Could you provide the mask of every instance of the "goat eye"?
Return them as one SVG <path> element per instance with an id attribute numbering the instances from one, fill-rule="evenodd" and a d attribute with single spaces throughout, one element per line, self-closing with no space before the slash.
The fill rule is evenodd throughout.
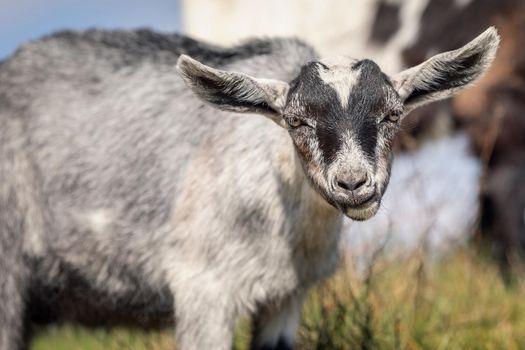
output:
<path id="1" fill-rule="evenodd" d="M 293 128 L 296 128 L 302 125 L 302 121 L 298 117 L 292 116 L 287 118 L 286 117 L 286 121 L 289 126 Z"/>
<path id="2" fill-rule="evenodd" d="M 402 114 L 402 112 L 398 111 L 393 111 L 389 113 L 383 118 L 383 121 L 391 122 L 395 123 L 395 122 L 399 121 L 400 118 Z"/>

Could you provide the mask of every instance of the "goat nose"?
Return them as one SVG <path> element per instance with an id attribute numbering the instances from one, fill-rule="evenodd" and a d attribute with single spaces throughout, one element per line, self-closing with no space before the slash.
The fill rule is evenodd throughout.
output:
<path id="1" fill-rule="evenodd" d="M 352 176 L 344 176 L 336 178 L 336 183 L 338 187 L 345 190 L 346 191 L 353 191 L 357 190 L 365 185 L 368 181 L 367 174 L 363 172 L 363 173 L 352 174 Z"/>

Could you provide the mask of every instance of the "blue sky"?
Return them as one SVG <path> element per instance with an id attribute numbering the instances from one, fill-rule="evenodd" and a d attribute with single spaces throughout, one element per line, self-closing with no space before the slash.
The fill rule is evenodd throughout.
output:
<path id="1" fill-rule="evenodd" d="M 180 0 L 151 0 L 147 1 L 123 0 L 0 0 L 0 59 L 4 58 L 12 53 L 21 43 L 61 29 L 82 29 L 95 27 L 106 28 L 126 28 L 149 27 L 162 31 L 180 31 L 182 27 L 181 22 Z"/>

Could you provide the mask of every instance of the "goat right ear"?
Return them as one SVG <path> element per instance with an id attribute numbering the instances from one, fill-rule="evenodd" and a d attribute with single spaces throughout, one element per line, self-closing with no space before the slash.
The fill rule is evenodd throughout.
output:
<path id="1" fill-rule="evenodd" d="M 269 79 L 260 79 L 236 72 L 231 72 L 215 69 L 205 65 L 185 55 L 181 55 L 177 63 L 177 69 L 187 86 L 192 90 L 195 95 L 205 102 L 222 110 L 244 113 L 262 113 L 279 123 L 281 119 L 281 113 L 285 106 L 289 85 L 285 82 Z"/>

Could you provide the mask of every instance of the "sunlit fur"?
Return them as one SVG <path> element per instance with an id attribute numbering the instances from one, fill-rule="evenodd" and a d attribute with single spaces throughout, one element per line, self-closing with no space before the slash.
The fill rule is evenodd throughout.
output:
<path id="1" fill-rule="evenodd" d="M 416 70 L 408 70 L 393 80 L 385 76 L 374 62 L 367 60 L 320 59 L 309 45 L 294 39 L 252 40 L 229 49 L 209 45 L 184 36 L 160 34 L 145 30 L 104 32 L 95 30 L 83 32 L 63 32 L 23 45 L 14 56 L 0 64 L 0 350 L 19 350 L 30 337 L 30 324 L 66 321 L 102 326 L 119 324 L 152 327 L 176 324 L 177 347 L 182 350 L 230 350 L 237 317 L 243 314 L 253 314 L 253 349 L 292 349 L 302 300 L 312 285 L 333 273 L 337 265 L 343 213 L 360 221 L 376 213 L 390 173 L 390 148 L 399 120 L 400 108 L 450 94 L 481 75 L 497 48 L 497 36 L 493 30 L 454 55 L 443 55 Z M 446 73 L 448 81 L 439 80 Z"/>
<path id="2" fill-rule="evenodd" d="M 297 117 L 303 121 L 303 125 L 289 130 L 308 178 L 329 203 L 335 206 L 348 216 L 357 220 L 364 220 L 374 215 L 379 208 L 382 195 L 386 189 L 390 173 L 392 141 L 398 127 L 398 123 L 385 120 L 389 113 L 403 113 L 402 103 L 386 76 L 373 63 L 365 62 L 359 65 L 359 60 L 341 58 L 320 60 L 318 64 L 306 66 L 300 75 L 292 82 L 287 106 L 284 110 L 284 118 Z M 335 178 L 341 174 L 352 173 L 356 168 L 370 175 L 370 181 L 367 185 L 376 194 L 370 202 L 356 204 L 338 192 Z M 328 124 L 328 135 L 338 146 L 323 152 L 320 142 L 320 124 Z M 367 144 L 367 139 L 374 139 L 372 151 L 364 152 L 363 145 Z M 372 97 L 367 99 L 360 98 L 363 92 Z M 369 70 L 368 74 L 361 79 L 362 70 Z"/>

